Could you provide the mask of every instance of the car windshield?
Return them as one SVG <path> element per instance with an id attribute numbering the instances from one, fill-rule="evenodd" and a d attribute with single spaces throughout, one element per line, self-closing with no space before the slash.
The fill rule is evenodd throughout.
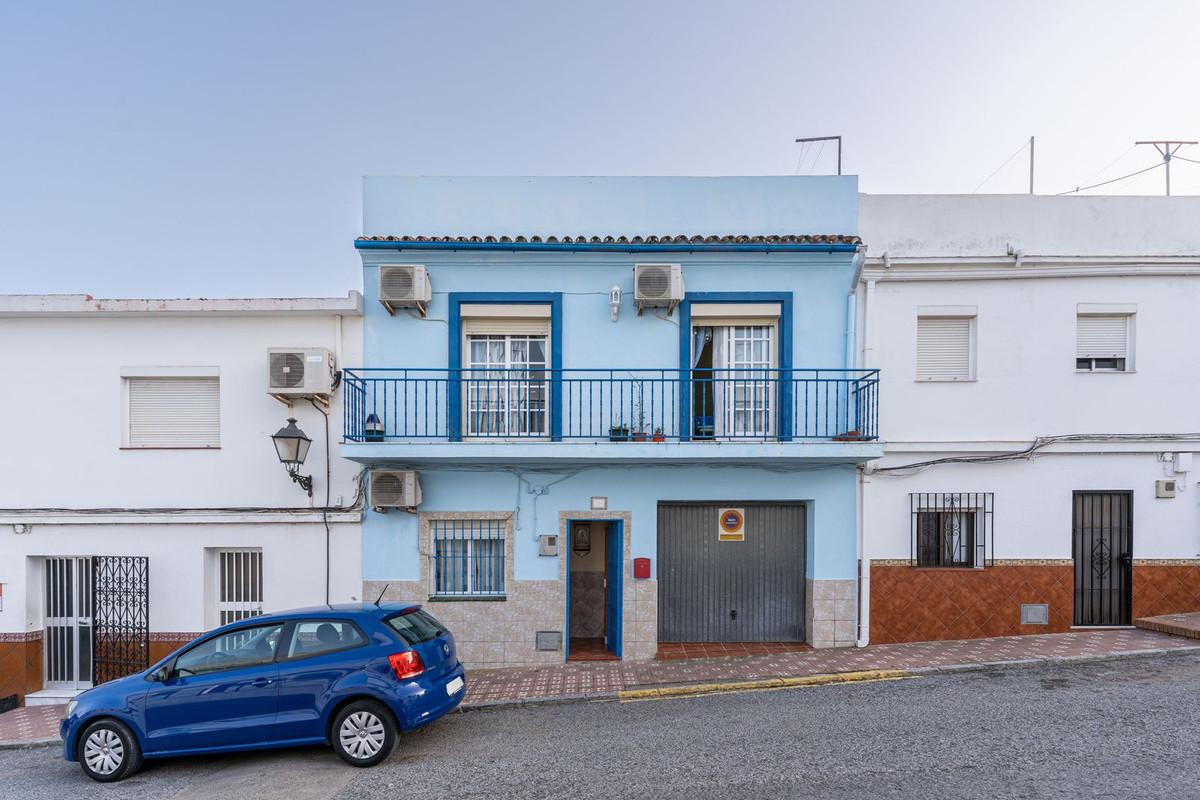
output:
<path id="1" fill-rule="evenodd" d="M 385 620 L 388 625 L 400 635 L 407 644 L 414 645 L 429 641 L 447 633 L 446 629 L 431 615 L 420 609 L 416 609 L 389 618 Z"/>

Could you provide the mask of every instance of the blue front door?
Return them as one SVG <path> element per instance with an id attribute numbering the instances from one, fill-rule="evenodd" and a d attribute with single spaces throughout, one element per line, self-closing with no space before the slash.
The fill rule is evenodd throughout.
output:
<path id="1" fill-rule="evenodd" d="M 606 538 L 606 594 L 607 614 L 606 647 L 609 651 L 617 656 L 621 656 L 622 624 L 622 613 L 623 535 L 623 526 L 618 522 L 609 523 Z"/>

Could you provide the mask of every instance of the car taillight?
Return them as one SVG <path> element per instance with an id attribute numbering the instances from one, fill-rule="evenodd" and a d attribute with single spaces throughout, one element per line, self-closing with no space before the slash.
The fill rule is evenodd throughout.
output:
<path id="1" fill-rule="evenodd" d="M 397 653 L 389 656 L 389 663 L 398 679 L 405 680 L 421 674 L 424 670 L 424 664 L 419 654 L 415 651 L 406 651 L 408 652 Z"/>

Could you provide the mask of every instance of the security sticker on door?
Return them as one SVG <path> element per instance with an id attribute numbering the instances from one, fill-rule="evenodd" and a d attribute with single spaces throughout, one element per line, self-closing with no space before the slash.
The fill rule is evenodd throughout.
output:
<path id="1" fill-rule="evenodd" d="M 718 540 L 724 542 L 743 542 L 745 537 L 744 531 L 745 517 L 744 509 L 738 508 L 718 508 Z"/>

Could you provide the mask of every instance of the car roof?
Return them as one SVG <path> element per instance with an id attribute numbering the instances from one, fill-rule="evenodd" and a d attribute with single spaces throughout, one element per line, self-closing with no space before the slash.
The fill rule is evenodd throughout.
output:
<path id="1" fill-rule="evenodd" d="M 367 616 L 380 619 L 420 608 L 420 604 L 410 603 L 349 603 L 343 604 L 320 605 L 275 612 L 241 620 L 221 627 L 215 630 L 244 626 L 248 623 L 256 625 L 273 622 L 284 622 L 292 620 L 308 618 L 337 619 L 352 619 Z"/>

